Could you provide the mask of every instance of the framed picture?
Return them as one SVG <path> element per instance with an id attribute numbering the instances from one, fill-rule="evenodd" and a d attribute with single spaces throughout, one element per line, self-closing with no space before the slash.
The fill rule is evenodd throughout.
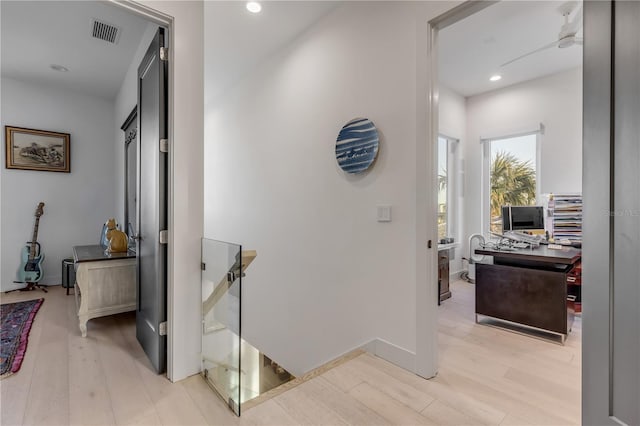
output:
<path id="1" fill-rule="evenodd" d="M 5 126 L 6 164 L 6 169 L 17 169 L 62 172 L 70 173 L 70 134 L 22 128 L 9 126 Z"/>

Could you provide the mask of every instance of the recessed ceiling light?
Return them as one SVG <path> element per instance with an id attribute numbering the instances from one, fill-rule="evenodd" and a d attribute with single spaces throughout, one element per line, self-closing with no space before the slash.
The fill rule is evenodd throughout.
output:
<path id="1" fill-rule="evenodd" d="M 249 1 L 251 2 L 247 2 L 246 6 L 247 10 L 253 13 L 258 13 L 261 11 L 261 7 L 262 8 L 260 3 L 253 1 Z"/>
<path id="2" fill-rule="evenodd" d="M 70 70 L 62 65 L 52 64 L 51 63 L 50 68 L 53 70 L 61 72 L 67 72 Z"/>
<path id="3" fill-rule="evenodd" d="M 497 74 L 496 75 L 492 75 L 490 78 L 490 81 L 493 82 L 499 81 L 502 77 L 501 75 Z"/>

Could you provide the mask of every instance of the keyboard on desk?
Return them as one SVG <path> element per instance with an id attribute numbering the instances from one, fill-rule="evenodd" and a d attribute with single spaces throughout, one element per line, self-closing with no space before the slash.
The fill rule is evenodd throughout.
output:
<path id="1" fill-rule="evenodd" d="M 539 237 L 534 236 L 522 233 L 515 231 L 508 231 L 502 235 L 506 237 L 517 241 L 524 242 L 532 244 L 538 244 L 541 242 L 541 238 Z"/>

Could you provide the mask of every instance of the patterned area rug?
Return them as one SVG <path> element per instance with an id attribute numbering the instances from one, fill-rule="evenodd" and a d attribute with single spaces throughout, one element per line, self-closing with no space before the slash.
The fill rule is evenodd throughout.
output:
<path id="1" fill-rule="evenodd" d="M 0 377 L 4 378 L 18 371 L 20 368 L 26 352 L 29 333 L 35 316 L 44 300 L 44 298 L 39 299 L 0 305 L 0 313 L 1 323 L 0 335 L 1 339 L 0 346 Z"/>

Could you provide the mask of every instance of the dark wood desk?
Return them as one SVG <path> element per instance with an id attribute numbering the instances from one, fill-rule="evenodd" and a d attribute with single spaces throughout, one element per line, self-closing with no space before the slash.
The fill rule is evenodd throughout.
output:
<path id="1" fill-rule="evenodd" d="M 454 249 L 453 247 L 449 247 L 445 248 L 438 248 L 438 273 L 439 295 L 439 304 L 443 301 L 450 298 L 452 294 L 450 290 L 449 273 L 450 275 L 450 264 L 451 254 Z"/>
<path id="2" fill-rule="evenodd" d="M 564 341 L 571 328 L 574 317 L 572 306 L 567 304 L 567 275 L 581 259 L 581 251 L 573 248 L 554 250 L 544 246 L 533 249 L 522 249 L 511 251 L 492 249 L 476 249 L 475 253 L 493 257 L 493 263 L 476 263 L 476 322 L 481 315 L 528 326 L 560 335 Z"/>
<path id="3" fill-rule="evenodd" d="M 487 248 L 475 250 L 476 254 L 482 254 L 492 256 L 500 260 L 505 259 L 510 259 L 548 263 L 568 265 L 572 265 L 581 259 L 581 250 L 570 247 L 564 247 L 561 249 L 549 249 L 547 245 L 542 245 L 537 248 L 531 249 L 517 249 L 513 251 L 507 251 Z"/>

